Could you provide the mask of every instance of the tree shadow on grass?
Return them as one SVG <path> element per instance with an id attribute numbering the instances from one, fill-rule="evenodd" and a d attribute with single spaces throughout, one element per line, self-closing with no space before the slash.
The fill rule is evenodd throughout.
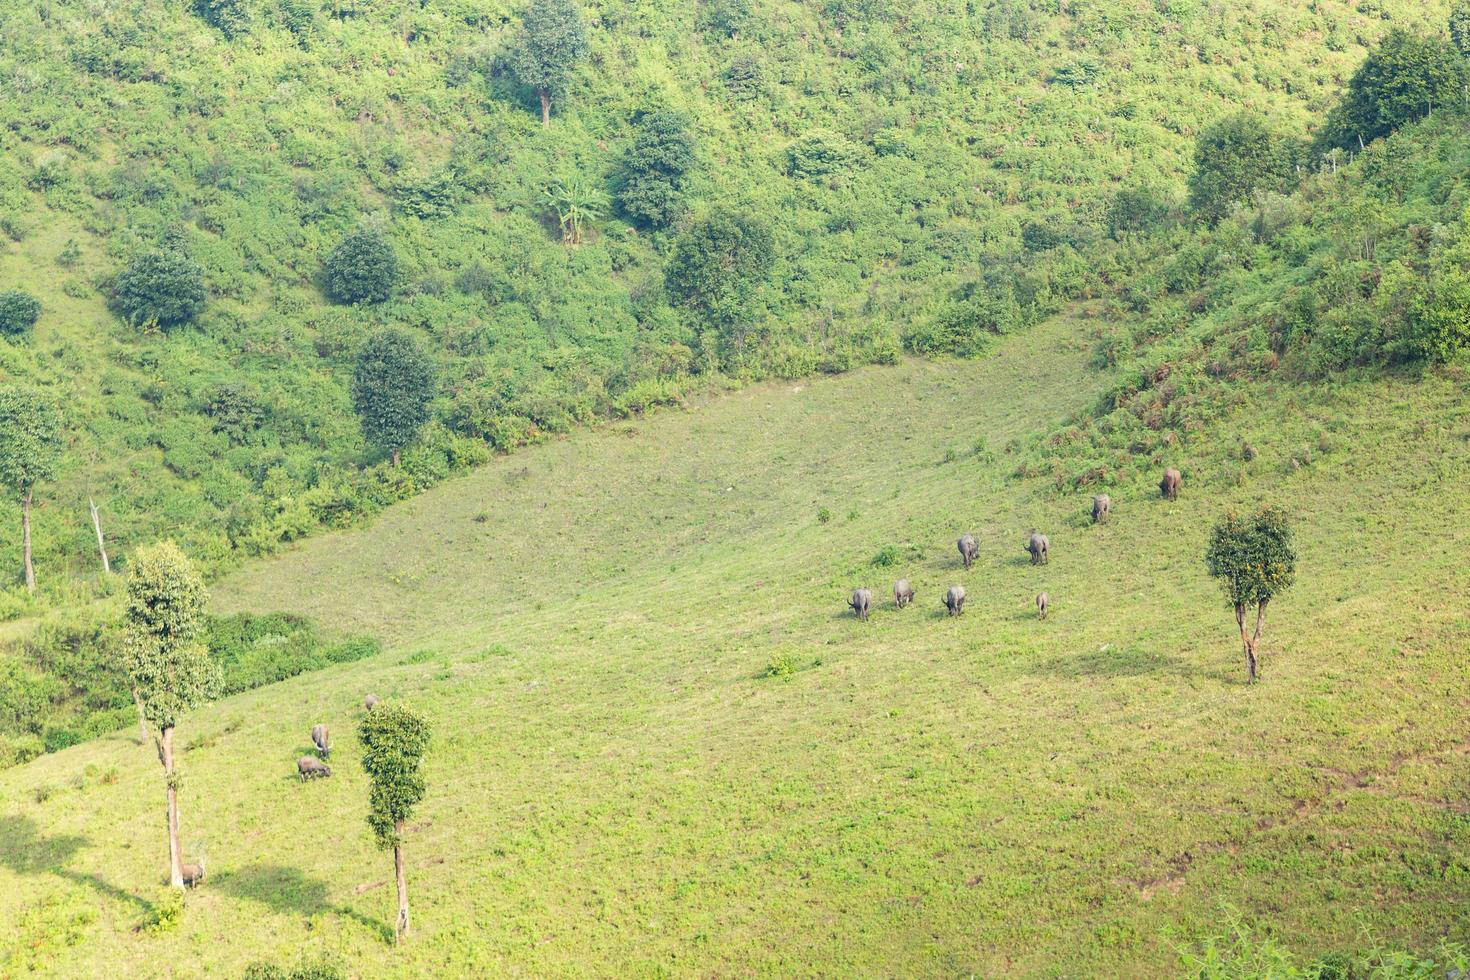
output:
<path id="1" fill-rule="evenodd" d="M 327 883 L 308 875 L 296 868 L 278 865 L 255 864 L 233 871 L 221 873 L 211 881 L 221 892 L 260 903 L 275 912 L 309 917 L 323 913 L 333 913 L 352 920 L 378 935 L 385 943 L 392 943 L 395 938 L 391 927 L 385 922 L 369 918 L 351 907 L 330 904 Z"/>
<path id="2" fill-rule="evenodd" d="M 1201 672 L 1186 660 L 1152 651 L 1133 649 L 1111 649 L 1103 651 L 1083 653 L 1051 658 L 1038 662 L 1026 672 L 1036 675 L 1062 677 L 1135 677 L 1147 675 L 1167 675 L 1189 677 L 1201 676 Z"/>
<path id="3" fill-rule="evenodd" d="M 109 883 L 94 873 L 82 873 L 65 867 L 79 851 L 90 843 L 86 838 L 73 835 L 43 836 L 29 817 L 11 815 L 0 818 L 0 864 L 19 875 L 28 876 L 51 875 L 88 887 L 110 899 L 133 904 L 146 913 L 152 910 L 152 904 L 143 898 Z"/>

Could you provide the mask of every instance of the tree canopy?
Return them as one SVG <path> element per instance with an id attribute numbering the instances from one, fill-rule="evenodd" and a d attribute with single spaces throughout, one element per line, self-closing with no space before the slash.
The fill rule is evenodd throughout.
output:
<path id="1" fill-rule="evenodd" d="M 1243 111 L 1212 124 L 1198 135 L 1194 156 L 1194 171 L 1189 180 L 1190 207 L 1208 222 L 1214 223 L 1227 214 L 1235 204 L 1247 201 L 1257 189 L 1285 190 L 1295 181 L 1297 164 L 1304 160 L 1305 142 L 1274 133 L 1259 114 Z"/>
<path id="2" fill-rule="evenodd" d="M 544 123 L 549 122 L 551 100 L 565 91 L 574 69 L 587 55 L 589 46 L 586 28 L 574 0 L 533 0 L 523 15 L 521 30 L 516 35 L 506 56 L 510 69 L 521 83 L 535 90 L 541 99 Z"/>
<path id="3" fill-rule="evenodd" d="M 1235 606 L 1256 604 L 1269 601 L 1290 587 L 1294 581 L 1297 557 L 1288 517 L 1282 509 L 1264 505 L 1252 515 L 1230 512 L 1214 526 L 1206 555 L 1206 563 L 1211 576 L 1217 578 L 1228 600 Z"/>
<path id="4" fill-rule="evenodd" d="M 685 114 L 667 110 L 640 113 L 634 120 L 632 143 L 623 161 L 617 193 L 618 206 L 631 220 L 646 227 L 661 228 L 670 225 L 683 213 L 687 177 L 695 162 L 695 143 L 690 120 Z"/>
<path id="5" fill-rule="evenodd" d="M 703 321 L 729 334 L 740 331 L 754 315 L 753 298 L 773 267 L 775 256 L 773 236 L 765 223 L 748 215 L 720 211 L 705 217 L 680 236 L 668 264 L 665 279 L 667 291 L 674 301 L 695 312 Z"/>
<path id="6" fill-rule="evenodd" d="M 40 482 L 51 478 L 60 460 L 64 444 L 61 415 L 53 400 L 39 389 L 10 384 L 0 385 L 0 484 L 22 495 Z"/>
<path id="7" fill-rule="evenodd" d="M 122 317 L 134 325 L 154 325 L 166 329 L 186 324 L 194 319 L 204 309 L 206 298 L 203 269 L 188 256 L 180 243 L 172 242 L 159 249 L 140 255 L 115 279 L 113 291 L 113 305 Z"/>
<path id="8" fill-rule="evenodd" d="M 412 336 L 401 330 L 389 328 L 374 335 L 365 343 L 358 357 L 352 383 L 352 399 L 368 441 L 395 456 L 414 440 L 429 417 L 429 407 L 435 393 L 436 375 L 433 363 Z"/>
<path id="9" fill-rule="evenodd" d="M 347 235 L 329 254 L 324 265 L 324 286 L 329 298 L 341 303 L 380 302 L 390 297 L 399 279 L 399 262 L 396 250 L 383 233 L 375 228 L 364 228 Z"/>
<path id="10" fill-rule="evenodd" d="M 189 558 L 170 540 L 137 549 L 129 562 L 124 609 L 123 637 L 127 671 L 145 720 L 160 730 L 173 728 L 184 713 L 215 695 L 219 685 L 219 673 L 201 637 L 208 595 L 202 579 Z"/>
<path id="11" fill-rule="evenodd" d="M 1441 37 L 1421 36 L 1397 30 L 1390 32 L 1368 56 L 1350 79 L 1343 101 L 1330 113 L 1319 138 L 1319 145 L 1353 148 L 1384 136 L 1438 108 L 1462 99 L 1467 76 L 1467 62 L 1455 45 Z"/>
<path id="12" fill-rule="evenodd" d="M 370 803 L 367 821 L 379 845 L 386 849 L 400 844 L 399 825 L 409 817 L 426 792 L 426 786 L 420 767 L 431 737 L 431 730 L 426 720 L 398 704 L 378 705 L 365 716 L 358 733 L 363 752 L 362 767 L 371 780 Z"/>
<path id="13" fill-rule="evenodd" d="M 20 290 L 8 290 L 0 293 L 0 334 L 13 337 L 26 333 L 36 324 L 41 311 L 41 303 L 30 294 Z"/>

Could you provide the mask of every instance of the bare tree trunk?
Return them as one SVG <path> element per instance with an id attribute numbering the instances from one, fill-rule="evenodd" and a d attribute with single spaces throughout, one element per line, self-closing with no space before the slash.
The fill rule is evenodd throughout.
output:
<path id="1" fill-rule="evenodd" d="M 35 589 L 35 578 L 32 560 L 32 545 L 30 515 L 32 500 L 32 489 L 28 487 L 25 491 L 22 503 L 23 547 L 23 559 L 25 583 L 28 590 L 33 593 Z"/>
<path id="2" fill-rule="evenodd" d="M 399 467 L 400 463 L 401 450 L 396 448 L 395 448 L 390 451 L 391 463 L 395 469 Z"/>
<path id="3" fill-rule="evenodd" d="M 410 925 L 405 864 L 401 840 L 403 832 L 403 821 L 398 821 L 395 825 L 395 832 L 400 841 L 394 847 L 394 855 L 398 908 L 395 930 L 396 941 L 401 942 L 408 932 Z"/>
<path id="4" fill-rule="evenodd" d="M 1266 606 L 1269 600 L 1264 600 L 1258 603 L 1256 621 L 1254 631 L 1249 641 L 1248 654 L 1250 675 L 1252 680 L 1258 679 L 1257 656 L 1257 646 L 1263 630 Z"/>
<path id="5" fill-rule="evenodd" d="M 1253 683 L 1256 679 L 1256 662 L 1253 642 L 1248 634 L 1245 621 L 1246 607 L 1245 603 L 1237 603 L 1234 608 L 1241 639 L 1246 658 L 1246 662 L 1248 673 L 1248 682 Z"/>
<path id="6" fill-rule="evenodd" d="M 542 115 L 543 128 L 549 128 L 550 122 L 551 99 L 549 91 L 545 89 L 538 89 L 538 95 L 540 100 Z"/>
<path id="7" fill-rule="evenodd" d="M 183 889 L 183 882 L 179 841 L 179 821 L 177 791 L 174 768 L 173 747 L 173 727 L 163 728 L 161 735 L 161 749 L 167 784 L 169 853 L 170 859 L 170 883 L 172 887 Z"/>
<path id="8" fill-rule="evenodd" d="M 106 550 L 103 532 L 100 523 L 99 510 L 93 499 L 89 497 L 89 505 L 98 545 L 101 563 L 105 573 L 110 574 L 110 564 Z"/>

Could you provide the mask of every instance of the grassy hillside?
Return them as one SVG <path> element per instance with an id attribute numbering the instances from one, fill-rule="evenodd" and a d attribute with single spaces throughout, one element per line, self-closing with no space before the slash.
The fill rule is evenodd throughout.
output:
<path id="1" fill-rule="evenodd" d="M 1061 318 L 1003 343 L 982 363 L 908 362 L 810 382 L 763 384 L 677 412 L 579 434 L 488 465 L 388 511 L 372 528 L 324 536 L 217 584 L 221 610 L 294 609 L 336 630 L 370 630 L 386 640 L 383 654 L 233 697 L 193 714 L 183 730 L 185 850 L 208 846 L 210 880 L 174 927 L 134 932 L 163 892 L 162 788 L 156 763 L 127 731 L 0 774 L 0 915 L 16 925 L 0 941 L 3 972 L 237 974 L 248 960 L 330 953 L 359 975 L 800 973 L 1160 975 L 1180 968 L 1179 952 L 1225 929 L 1224 902 L 1305 956 L 1384 942 L 1418 949 L 1467 940 L 1466 618 L 1470 435 L 1461 377 L 1390 375 L 1313 390 L 1270 378 L 1167 454 L 1186 474 L 1179 502 L 1161 502 L 1142 468 L 1113 488 L 1114 522 L 1091 527 L 1084 495 L 1017 471 L 1045 466 L 1050 434 L 1118 380 L 1089 366 L 1100 321 Z M 366 790 L 350 734 L 369 691 L 412 705 L 435 722 L 428 794 L 408 839 L 416 934 L 401 950 L 384 942 L 392 908 L 390 859 L 371 848 L 364 823 Z M 1200 561 L 1209 525 L 1228 505 L 1267 498 L 1292 508 L 1302 553 L 1299 585 L 1271 607 L 1262 684 L 1247 687 L 1229 613 Z M 291 772 L 314 721 L 334 725 L 336 776 L 302 786 Z M 1021 538 L 1034 525 L 1052 536 L 1050 565 L 1026 565 Z M 880 607 L 861 625 L 843 605 L 856 584 L 874 587 Z M 964 573 L 952 541 L 967 528 L 981 540 L 981 561 Z M 964 617 L 944 618 L 938 597 L 954 581 L 970 591 Z M 886 591 L 900 574 L 916 583 L 918 604 L 895 612 Z M 1044 588 L 1055 601 L 1049 622 L 1037 622 L 1030 602 Z M 766 675 L 777 653 L 797 667 L 788 679 Z"/>
<path id="2" fill-rule="evenodd" d="M 977 296 L 987 325 L 1025 323 L 1096 283 L 1077 251 L 1098 237 L 1116 191 L 1141 187 L 1175 199 L 1199 128 L 1245 105 L 1302 135 L 1324 114 L 1368 46 L 1393 26 L 1440 31 L 1442 3 L 1049 3 L 1009 0 L 960 7 L 862 2 L 588 3 L 591 52 L 543 131 L 531 95 L 503 70 L 519 10 L 509 4 L 239 0 L 229 37 L 181 3 L 55 1 L 0 9 L 3 128 L 0 133 L 0 289 L 24 288 L 44 307 L 31 338 L 0 343 L 0 373 L 46 385 L 66 407 L 74 445 L 60 478 L 42 488 L 38 532 L 43 586 L 52 592 L 98 591 L 86 500 L 96 496 L 117 554 L 168 532 L 214 568 L 375 511 L 498 449 L 680 396 L 712 374 L 794 377 L 892 358 L 903 340 L 950 315 L 973 316 Z M 719 208 L 750 215 L 775 230 L 775 262 L 737 345 L 669 301 L 662 274 L 685 220 L 665 229 L 635 228 L 613 202 L 637 114 L 666 107 L 691 118 L 697 159 L 684 195 L 688 221 Z M 409 327 L 436 353 L 443 380 L 437 418 L 402 473 L 376 467 L 348 407 L 346 373 L 366 333 L 387 322 Z M 105 307 L 117 272 L 172 233 L 204 271 L 209 303 L 197 323 L 165 334 L 139 333 Z M 362 222 L 386 232 L 404 267 L 397 293 L 381 305 L 332 306 L 318 288 L 324 256 Z M 562 244 L 547 191 L 572 186 L 609 196 L 580 247 Z M 1022 244 L 1029 223 L 1061 248 L 1033 255 Z M 0 519 L 0 554 L 11 554 L 20 531 Z"/>

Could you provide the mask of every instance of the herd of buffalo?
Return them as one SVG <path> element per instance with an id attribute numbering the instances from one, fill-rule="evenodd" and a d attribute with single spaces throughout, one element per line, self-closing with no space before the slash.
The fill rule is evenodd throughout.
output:
<path id="1" fill-rule="evenodd" d="M 1045 534 L 1032 530 L 1024 545 L 1033 565 L 1049 563 L 1050 540 Z M 860 621 L 867 621 L 875 599 L 872 590 L 864 587 L 854 590 L 848 604 Z M 1158 484 L 1161 496 L 1170 501 L 1176 501 L 1182 485 L 1182 475 L 1178 469 L 1168 468 Z M 979 546 L 973 534 L 965 533 L 956 542 L 964 569 L 969 570 L 979 554 Z M 956 583 L 946 591 L 943 600 L 948 616 L 962 615 L 966 595 L 964 587 Z M 1111 514 L 1111 499 L 1106 493 L 1092 497 L 1091 517 L 1095 524 L 1107 523 Z M 900 578 L 893 587 L 895 606 L 901 610 L 914 601 L 915 591 L 907 578 Z M 1049 594 L 1041 591 L 1036 597 L 1035 602 L 1038 618 L 1046 620 L 1051 602 Z"/>

